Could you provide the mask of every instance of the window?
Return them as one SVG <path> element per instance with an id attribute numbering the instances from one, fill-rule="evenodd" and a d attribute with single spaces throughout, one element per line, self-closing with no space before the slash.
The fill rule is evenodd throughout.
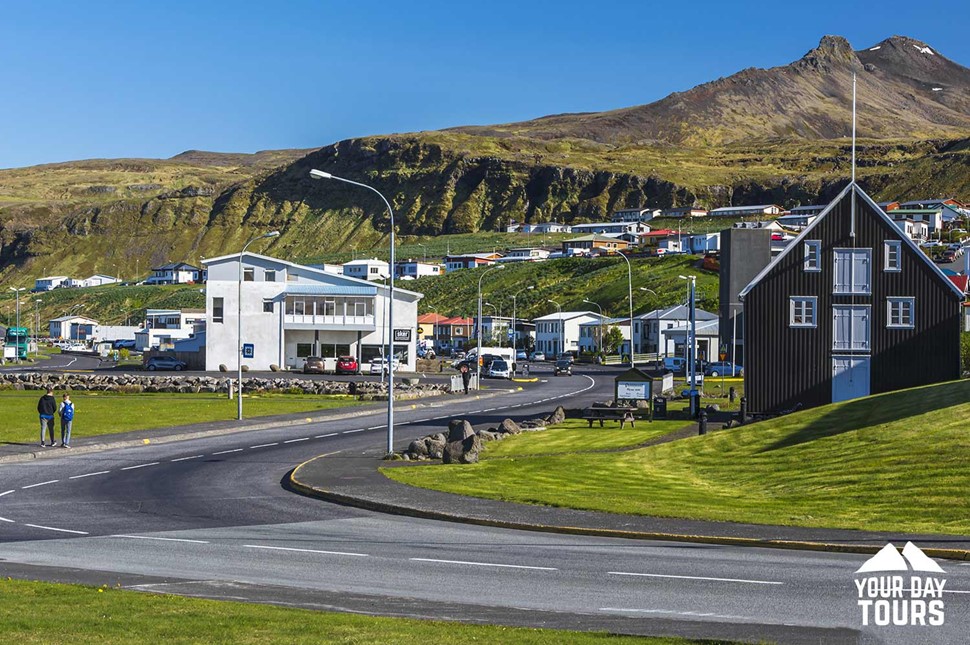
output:
<path id="1" fill-rule="evenodd" d="M 794 296 L 790 298 L 790 327 L 802 327 L 813 328 L 817 326 L 816 314 L 817 306 L 817 297 L 811 296 Z"/>
<path id="2" fill-rule="evenodd" d="M 884 244 L 884 270 L 888 272 L 899 272 L 901 269 L 901 241 L 886 241 Z"/>
<path id="3" fill-rule="evenodd" d="M 887 300 L 887 328 L 895 328 L 910 329 L 914 328 L 914 314 L 915 298 L 911 297 L 889 297 Z"/>
<path id="4" fill-rule="evenodd" d="M 298 281 L 298 276 L 295 274 L 291 272 L 287 272 L 286 275 L 286 281 L 289 282 L 294 282 Z"/>
<path id="5" fill-rule="evenodd" d="M 272 299 L 263 299 L 263 313 L 273 313 L 274 309 L 274 303 Z"/>
<path id="6" fill-rule="evenodd" d="M 820 262 L 820 252 L 821 242 L 817 240 L 812 240 L 804 242 L 804 271 L 811 272 L 817 272 L 821 271 Z"/>
<path id="7" fill-rule="evenodd" d="M 276 270 L 264 270 L 264 282 L 276 282 Z"/>
<path id="8" fill-rule="evenodd" d="M 312 356 L 313 348 L 313 343 L 298 343 L 296 347 L 297 347 L 297 358 L 304 358 Z"/>
<path id="9" fill-rule="evenodd" d="M 224 322 L 224 298 L 218 297 L 213 297 L 213 323 L 220 323 Z"/>
<path id="10" fill-rule="evenodd" d="M 868 295 L 871 291 L 870 268 L 871 249 L 834 249 L 834 277 L 833 294 L 857 294 Z"/>
<path id="11" fill-rule="evenodd" d="M 369 269 L 369 273 L 372 274 L 378 274 L 378 268 L 376 267 L 370 267 Z"/>
<path id="12" fill-rule="evenodd" d="M 854 351 L 870 351 L 870 315 L 869 306 L 851 305 L 834 305 L 833 310 L 833 350 Z"/>
<path id="13" fill-rule="evenodd" d="M 243 280 L 249 282 L 254 280 L 254 268 L 243 268 Z"/>

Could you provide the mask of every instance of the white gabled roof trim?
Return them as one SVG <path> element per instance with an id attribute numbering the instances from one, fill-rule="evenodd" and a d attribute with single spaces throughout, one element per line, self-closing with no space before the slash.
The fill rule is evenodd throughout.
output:
<path id="1" fill-rule="evenodd" d="M 958 295 L 962 298 L 962 294 L 953 282 L 948 279 L 926 254 L 922 252 L 912 239 L 903 233 L 891 218 L 854 182 L 850 182 L 818 215 L 815 220 L 787 245 L 780 254 L 773 259 L 739 294 L 739 298 L 743 299 L 768 273 L 790 253 L 795 249 L 801 247 L 801 243 L 824 219 L 839 201 L 854 189 L 862 198 L 891 228 L 900 239 L 916 252 L 938 277 L 946 283 Z"/>

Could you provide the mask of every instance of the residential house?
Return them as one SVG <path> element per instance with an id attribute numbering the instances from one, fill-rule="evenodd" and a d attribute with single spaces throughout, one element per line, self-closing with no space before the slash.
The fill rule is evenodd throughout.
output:
<path id="1" fill-rule="evenodd" d="M 630 245 L 626 240 L 595 234 L 591 234 L 563 241 L 561 245 L 563 255 L 567 255 L 575 251 L 581 251 L 589 253 L 604 252 L 616 252 L 622 249 L 627 249 Z"/>
<path id="2" fill-rule="evenodd" d="M 523 233 L 549 234 L 556 233 L 570 233 L 572 230 L 572 226 L 558 222 L 542 222 L 540 223 L 524 223 L 517 225 L 516 232 Z"/>
<path id="3" fill-rule="evenodd" d="M 751 412 L 770 412 L 821 405 L 894 390 L 960 378 L 960 291 L 941 271 L 862 189 L 851 182 L 805 230 L 740 292 L 745 318 L 745 390 Z"/>
<path id="4" fill-rule="evenodd" d="M 797 213 L 798 208 L 806 208 L 804 207 L 799 207 L 792 210 L 791 214 L 779 216 L 775 221 L 778 225 L 789 230 L 800 231 L 809 226 L 818 216 L 818 212 L 805 212 Z M 814 205 L 812 209 L 816 208 Z"/>
<path id="5" fill-rule="evenodd" d="M 719 356 L 719 321 L 716 317 L 710 320 L 696 320 L 694 334 L 696 351 L 695 355 L 698 360 L 710 362 L 718 360 Z M 689 322 L 681 322 L 664 330 L 664 335 L 674 346 L 674 355 L 686 357 L 689 343 L 690 326 Z"/>
<path id="6" fill-rule="evenodd" d="M 801 205 L 793 208 L 786 214 L 792 216 L 811 217 L 816 216 L 824 210 L 827 204 L 823 204 L 819 205 Z"/>
<path id="7" fill-rule="evenodd" d="M 376 281 L 388 279 L 390 275 L 389 268 L 389 263 L 375 258 L 369 259 L 358 259 L 347 262 L 342 265 L 342 275 L 352 278 L 370 281 Z"/>
<path id="8" fill-rule="evenodd" d="M 900 208 L 892 211 L 888 214 L 893 220 L 910 219 L 919 222 L 925 222 L 928 228 L 928 232 L 931 237 L 937 235 L 942 231 L 943 225 L 943 208 L 918 209 Z"/>
<path id="9" fill-rule="evenodd" d="M 119 279 L 115 277 L 102 274 L 96 274 L 86 278 L 83 282 L 85 287 L 93 287 L 119 283 Z"/>
<path id="10" fill-rule="evenodd" d="M 620 222 L 644 222 L 659 216 L 662 210 L 653 208 L 630 208 L 628 209 L 622 209 L 614 211 L 611 216 L 611 221 L 615 223 Z"/>
<path id="11" fill-rule="evenodd" d="M 619 318 L 604 318 L 600 320 L 589 321 L 579 325 L 579 336 L 578 347 L 580 352 L 589 353 L 602 351 L 601 333 L 605 335 L 611 327 L 616 327 L 621 331 L 623 340 L 615 352 L 620 355 L 628 355 L 630 342 L 630 320 L 628 316 Z"/>
<path id="12" fill-rule="evenodd" d="M 660 216 L 662 217 L 677 218 L 686 218 L 707 216 L 708 212 L 706 209 L 694 206 L 683 206 L 677 207 L 662 209 Z"/>
<path id="13" fill-rule="evenodd" d="M 66 276 L 49 276 L 46 277 L 35 279 L 35 286 L 33 290 L 34 292 L 50 291 L 63 285 L 70 279 Z"/>
<path id="14" fill-rule="evenodd" d="M 459 270 L 493 265 L 502 254 L 494 253 L 478 253 L 455 255 L 448 255 L 445 259 L 445 269 L 447 273 Z"/>
<path id="15" fill-rule="evenodd" d="M 533 322 L 536 326 L 536 332 L 535 349 L 546 354 L 550 357 L 557 356 L 563 352 L 579 352 L 580 324 L 591 322 L 597 322 L 607 319 L 599 314 L 587 311 L 558 311 L 551 314 L 535 318 Z"/>
<path id="16" fill-rule="evenodd" d="M 640 244 L 644 249 L 657 255 L 662 255 L 670 253 L 679 253 L 683 252 L 682 237 L 679 232 L 667 229 L 658 229 L 640 235 Z"/>
<path id="17" fill-rule="evenodd" d="M 169 310 L 165 309 L 146 309 L 144 327 L 134 334 L 136 348 L 142 351 L 147 351 L 153 349 L 171 349 L 175 340 L 190 338 L 206 329 L 206 312 L 202 309 Z"/>
<path id="18" fill-rule="evenodd" d="M 901 207 L 900 202 L 896 201 L 886 201 L 882 202 L 878 202 L 878 205 L 883 211 L 888 213 L 889 211 L 897 209 Z"/>
<path id="19" fill-rule="evenodd" d="M 94 331 L 98 324 L 96 320 L 87 317 L 75 315 L 69 315 L 49 320 L 49 337 L 53 340 L 73 340 L 84 341 L 90 339 L 94 336 Z"/>
<path id="20" fill-rule="evenodd" d="M 395 277 L 405 280 L 410 280 L 428 276 L 440 276 L 443 272 L 442 265 L 435 263 L 428 263 L 409 259 L 395 263 Z"/>
<path id="21" fill-rule="evenodd" d="M 782 232 L 786 229 L 776 220 L 770 220 L 768 221 L 747 221 L 737 222 L 732 225 L 732 228 L 741 229 L 767 229 L 773 232 Z"/>
<path id="22" fill-rule="evenodd" d="M 783 213 L 784 209 L 777 205 L 773 204 L 765 204 L 763 205 L 739 206 L 729 206 L 714 209 L 708 212 L 708 215 L 714 217 L 750 217 L 777 216 Z"/>
<path id="23" fill-rule="evenodd" d="M 503 316 L 487 315 L 483 314 L 481 322 L 482 335 L 484 345 L 494 345 L 503 346 L 512 339 L 512 318 Z M 473 333 L 477 343 L 478 324 L 476 317 Z"/>
<path id="24" fill-rule="evenodd" d="M 610 235 L 614 235 L 618 236 L 627 233 L 631 233 L 635 234 L 647 232 L 651 230 L 649 226 L 638 221 L 630 222 L 621 221 L 617 222 L 605 222 L 578 224 L 572 225 L 572 233 L 581 235 L 590 234 L 596 234 L 605 236 Z"/>
<path id="25" fill-rule="evenodd" d="M 151 269 L 152 274 L 149 278 L 145 280 L 145 284 L 190 284 L 202 281 L 202 269 L 184 262 L 176 262 L 174 263 L 169 263 Z"/>
<path id="26" fill-rule="evenodd" d="M 439 322 L 436 326 L 436 332 L 435 347 L 436 351 L 449 351 L 467 349 L 472 344 L 475 322 L 474 318 L 464 318 L 459 316 L 448 318 Z"/>
<path id="27" fill-rule="evenodd" d="M 510 249 L 508 253 L 503 257 L 496 259 L 500 263 L 529 261 L 534 262 L 548 260 L 550 256 L 550 251 L 546 249 L 536 248 L 518 248 L 516 249 Z"/>
<path id="28" fill-rule="evenodd" d="M 899 229 L 909 238 L 917 242 L 922 242 L 928 239 L 929 233 L 928 223 L 924 221 L 918 221 L 908 217 L 898 215 L 899 211 L 893 211 L 888 214 Z"/>
<path id="29" fill-rule="evenodd" d="M 899 204 L 899 208 L 906 209 L 940 209 L 945 206 L 951 206 L 961 208 L 965 205 L 953 198 L 926 198 L 924 199 L 906 201 Z"/>
<path id="30" fill-rule="evenodd" d="M 681 325 L 689 322 L 690 309 L 685 305 L 677 305 L 666 308 L 654 310 L 634 317 L 634 348 L 636 353 L 657 353 L 659 348 L 659 353 L 664 356 L 674 356 L 683 354 L 668 335 L 667 330 L 676 328 Z M 695 321 L 708 321 L 717 319 L 716 315 L 701 309 L 695 309 Z"/>
<path id="31" fill-rule="evenodd" d="M 687 252 L 695 254 L 704 254 L 709 252 L 718 251 L 720 247 L 720 233 L 715 232 L 713 233 L 704 233 L 684 235 L 682 237 L 681 243 Z"/>
<path id="32" fill-rule="evenodd" d="M 384 355 L 386 344 L 392 339 L 394 355 L 401 360 L 401 370 L 415 370 L 415 332 L 417 325 L 417 306 L 422 294 L 394 287 L 393 319 L 389 319 L 390 286 L 331 273 L 279 259 L 247 252 L 206 259 L 209 275 L 206 291 L 206 314 L 207 326 L 206 369 L 212 371 L 223 365 L 234 371 L 239 363 L 238 310 L 242 311 L 242 343 L 252 346 L 252 358 L 246 357 L 242 361 L 252 369 L 267 370 L 272 365 L 300 370 L 308 356 L 334 357 L 352 354 L 362 365 Z M 254 278 L 243 284 L 241 304 L 237 298 L 240 263 L 244 272 Z"/>
<path id="33" fill-rule="evenodd" d="M 439 345 L 438 340 L 439 330 L 438 328 L 442 322 L 448 320 L 448 317 L 435 313 L 428 313 L 417 316 L 416 338 L 419 345 L 430 342 L 433 348 L 437 350 Z"/>

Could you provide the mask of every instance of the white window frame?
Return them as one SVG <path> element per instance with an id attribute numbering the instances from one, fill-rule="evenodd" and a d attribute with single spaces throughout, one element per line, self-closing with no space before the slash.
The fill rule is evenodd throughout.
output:
<path id="1" fill-rule="evenodd" d="M 833 325 L 832 338 L 832 348 L 833 352 L 871 352 L 873 327 L 872 322 L 872 307 L 869 305 L 848 305 L 841 304 L 832 306 L 832 321 Z M 841 309 L 850 311 L 850 318 L 848 346 L 843 346 L 838 344 L 838 329 L 835 323 L 835 315 L 836 311 Z M 854 312 L 861 311 L 865 312 L 868 323 L 867 333 L 868 337 L 865 342 L 864 346 L 854 347 L 857 340 L 853 335 Z"/>
<path id="2" fill-rule="evenodd" d="M 897 240 L 886 240 L 884 243 L 884 272 L 901 272 L 902 241 Z M 895 252 L 895 263 L 890 263 L 891 253 L 894 248 Z"/>
<path id="3" fill-rule="evenodd" d="M 817 296 L 790 296 L 789 319 L 789 326 L 793 328 L 816 328 L 818 315 Z M 797 305 L 802 304 L 807 304 L 810 303 L 810 308 L 804 308 L 804 315 L 810 315 L 810 319 L 806 321 L 796 322 L 796 313 Z"/>
<path id="4" fill-rule="evenodd" d="M 836 248 L 833 254 L 833 294 L 838 295 L 871 295 L 872 287 L 872 249 L 868 248 Z M 855 287 L 857 280 L 853 269 L 855 265 L 855 261 L 850 261 L 850 285 L 848 290 L 837 290 L 838 268 L 839 257 L 847 255 L 852 260 L 856 254 L 862 254 L 866 256 L 868 269 L 868 278 L 865 290 L 856 290 Z"/>
<path id="5" fill-rule="evenodd" d="M 821 272 L 821 240 L 806 240 L 804 243 L 804 260 L 803 267 L 805 272 Z"/>
<path id="6" fill-rule="evenodd" d="M 886 327 L 890 329 L 915 329 L 915 297 L 891 296 L 887 298 L 887 323 Z M 894 305 L 899 305 L 902 307 L 898 310 L 899 318 L 899 322 L 894 322 Z M 909 311 L 909 323 L 902 322 L 907 304 Z"/>

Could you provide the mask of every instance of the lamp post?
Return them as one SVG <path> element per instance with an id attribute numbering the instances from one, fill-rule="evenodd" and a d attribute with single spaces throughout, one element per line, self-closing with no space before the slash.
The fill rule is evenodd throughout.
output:
<path id="1" fill-rule="evenodd" d="M 657 332 L 656 351 L 657 369 L 659 370 L 661 366 L 660 360 L 660 311 L 659 307 L 655 307 Z M 644 287 L 638 287 L 642 291 L 651 293 L 654 297 L 659 298 L 658 294 L 651 289 Z"/>
<path id="2" fill-rule="evenodd" d="M 697 391 L 696 388 L 696 349 L 695 345 L 696 339 L 695 302 L 696 276 L 691 275 L 687 276 L 680 275 L 679 278 L 689 281 L 689 317 L 688 340 L 688 364 L 690 407 L 690 414 L 693 418 L 698 411 L 695 399 Z"/>
<path id="3" fill-rule="evenodd" d="M 39 306 L 42 301 L 41 299 L 35 299 L 35 339 L 36 343 L 35 348 L 35 357 L 39 352 L 39 330 L 40 326 L 39 317 Z"/>
<path id="4" fill-rule="evenodd" d="M 630 340 L 630 366 L 631 368 L 635 367 L 634 355 L 632 337 L 633 339 L 633 314 L 634 308 L 633 304 L 632 283 L 632 266 L 629 260 L 624 253 L 621 252 L 617 254 L 626 262 L 628 269 L 628 286 L 629 308 Z"/>
<path id="5" fill-rule="evenodd" d="M 490 271 L 504 269 L 506 265 L 502 264 L 494 264 L 483 272 L 478 282 L 478 306 L 477 329 L 476 373 L 477 377 L 476 388 L 480 388 L 481 372 L 482 328 L 482 310 L 483 306 L 482 295 L 482 282 L 486 274 Z"/>
<path id="6" fill-rule="evenodd" d="M 516 325 L 517 321 L 516 299 L 518 295 L 524 291 L 534 289 L 534 284 L 521 289 L 511 296 L 513 303 L 513 316 L 512 320 L 513 340 L 513 349 L 515 354 L 517 354 L 517 339 L 518 337 Z"/>
<path id="7" fill-rule="evenodd" d="M 390 249 L 390 274 L 388 292 L 387 315 L 391 329 L 388 338 L 387 357 L 390 359 L 388 363 L 388 375 L 387 448 L 387 454 L 393 453 L 394 427 L 394 405 L 393 382 L 394 371 L 393 360 L 393 331 L 394 319 L 393 315 L 394 295 L 395 236 L 394 215 L 391 205 L 381 192 L 369 185 L 340 177 L 315 169 L 311 169 L 309 175 L 315 179 L 325 179 L 338 181 L 366 189 L 378 195 L 384 203 L 388 211 L 390 227 L 389 243 Z"/>
<path id="8" fill-rule="evenodd" d="M 427 257 L 427 246 L 424 244 L 420 243 L 416 243 L 416 245 L 422 248 L 423 252 L 423 259 L 426 263 Z"/>
<path id="9" fill-rule="evenodd" d="M 242 364 L 243 354 L 241 294 L 242 290 L 243 274 L 243 257 L 249 246 L 256 241 L 267 238 L 271 238 L 279 236 L 279 231 L 272 231 L 250 239 L 243 247 L 239 255 L 238 270 L 237 297 L 237 372 L 237 420 L 243 420 L 242 385 Z"/>
<path id="10" fill-rule="evenodd" d="M 599 330 L 598 351 L 603 351 L 603 319 L 602 308 L 599 304 L 592 301 L 588 299 L 584 299 L 583 302 L 594 306 L 598 309 L 600 316 L 599 326 Z M 631 339 L 632 337 L 632 329 L 631 331 Z"/>
<path id="11" fill-rule="evenodd" d="M 562 317 L 562 312 L 561 307 L 559 303 L 550 299 L 546 301 L 556 305 L 559 316 L 559 321 L 560 351 L 558 354 L 557 359 L 564 354 L 564 333 Z"/>
<path id="12" fill-rule="evenodd" d="M 16 288 L 10 287 L 9 289 L 15 292 L 16 296 L 16 323 L 15 325 L 19 330 L 20 326 L 20 299 L 19 301 L 20 292 L 27 289 L 24 287 Z M 16 362 L 20 363 L 21 359 L 19 349 L 18 347 L 17 353 L 17 357 Z"/>

